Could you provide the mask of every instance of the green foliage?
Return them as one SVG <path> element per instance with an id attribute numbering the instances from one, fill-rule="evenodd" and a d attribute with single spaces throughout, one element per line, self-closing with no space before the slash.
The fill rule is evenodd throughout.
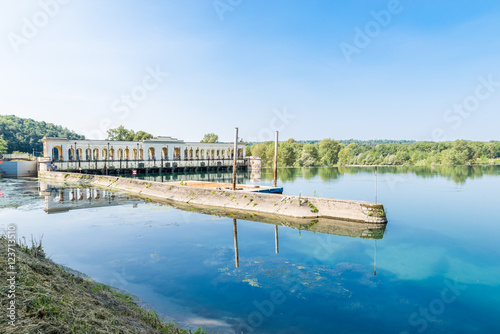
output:
<path id="1" fill-rule="evenodd" d="M 43 152 L 43 144 L 41 140 L 44 136 L 51 137 L 62 137 L 70 139 L 84 139 L 84 136 L 80 135 L 61 126 L 57 126 L 51 123 L 41 122 L 35 121 L 31 119 L 17 117 L 13 115 L 0 115 L 0 153 L 11 153 L 15 151 L 32 153 L 33 149 L 37 152 Z"/>
<path id="2" fill-rule="evenodd" d="M 203 139 L 199 142 L 204 143 L 217 143 L 219 139 L 219 136 L 213 133 L 208 133 L 206 134 L 205 134 Z"/>
<path id="3" fill-rule="evenodd" d="M 123 125 L 120 125 L 120 126 L 114 129 L 110 129 L 106 131 L 108 135 L 107 140 L 126 141 L 139 141 L 148 139 L 153 138 L 153 135 L 143 131 L 139 131 L 135 134 L 134 130 L 130 130 L 126 129 Z"/>
<path id="4" fill-rule="evenodd" d="M 332 139 L 325 139 L 321 141 L 304 141 L 300 142 L 290 139 L 285 142 L 279 142 L 278 167 L 290 167 L 294 166 L 303 167 L 345 165 L 398 165 L 410 166 L 414 165 L 421 166 L 434 164 L 459 165 L 479 163 L 488 164 L 495 163 L 495 159 L 500 158 L 500 141 L 482 142 L 471 142 L 463 140 L 457 140 L 453 142 L 425 142 L 403 141 L 352 141 L 346 146 Z M 261 158 L 263 167 L 273 167 L 274 142 L 264 142 L 250 145 L 247 151 Z M 324 177 L 331 178 L 330 174 Z M 368 144 L 377 144 L 372 146 Z"/>
<path id="5" fill-rule="evenodd" d="M 1 136 L 0 134 L 0 156 L 4 154 L 5 153 L 7 153 L 7 147 L 8 149 L 7 143 L 4 139 L 2 134 Z"/>

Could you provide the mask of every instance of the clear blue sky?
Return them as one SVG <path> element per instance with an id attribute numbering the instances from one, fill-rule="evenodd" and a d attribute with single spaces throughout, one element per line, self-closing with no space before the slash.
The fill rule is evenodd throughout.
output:
<path id="1" fill-rule="evenodd" d="M 28 1 L 0 0 L 0 114 L 11 114 L 59 124 L 91 137 L 103 135 L 102 130 L 122 124 L 129 128 L 196 141 L 208 132 L 215 132 L 225 141 L 231 141 L 235 125 L 239 127 L 241 137 L 246 140 L 267 140 L 273 130 L 280 130 L 280 138 L 311 139 L 441 139 L 500 140 L 500 8 L 499 1 L 425 1 L 407 0 L 395 1 L 200 0 L 196 1 L 66 0 L 54 7 L 55 0 Z M 158 70 L 169 74 L 160 74 L 155 81 L 149 72 Z M 372 13 L 381 13 L 378 23 Z M 127 102 L 121 98 L 131 96 Z"/>

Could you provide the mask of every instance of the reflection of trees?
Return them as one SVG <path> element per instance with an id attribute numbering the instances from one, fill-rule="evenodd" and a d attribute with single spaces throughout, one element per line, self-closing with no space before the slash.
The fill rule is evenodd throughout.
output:
<path id="1" fill-rule="evenodd" d="M 412 174 L 422 178 L 446 177 L 457 184 L 461 184 L 465 183 L 467 179 L 473 179 L 480 178 L 486 175 L 491 176 L 500 176 L 500 167 L 496 166 L 437 166 L 433 168 L 429 166 L 397 166 L 393 167 L 381 166 L 378 169 L 378 174 Z M 278 169 L 278 177 L 282 183 L 294 181 L 298 176 L 308 180 L 318 176 L 324 181 L 331 181 L 337 179 L 340 175 L 349 174 L 374 174 L 374 167 L 340 167 L 302 168 L 286 168 Z M 262 175 L 262 180 L 273 180 L 272 169 L 264 169 Z"/>

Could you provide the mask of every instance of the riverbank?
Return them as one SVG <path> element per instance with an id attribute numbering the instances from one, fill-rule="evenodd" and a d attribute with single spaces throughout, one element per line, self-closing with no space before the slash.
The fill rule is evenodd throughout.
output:
<path id="1" fill-rule="evenodd" d="M 125 192 L 151 200 L 185 203 L 201 208 L 223 208 L 227 210 L 243 210 L 248 212 L 272 214 L 278 216 L 310 219 L 322 218 L 361 223 L 378 224 L 386 224 L 387 221 L 383 205 L 369 202 L 315 197 L 309 197 L 298 195 L 283 195 L 247 192 L 238 190 L 220 189 L 210 189 L 186 185 L 182 182 L 157 182 L 111 176 L 90 175 L 75 173 L 51 172 L 44 172 L 39 175 L 41 179 L 80 185 L 100 187 L 105 189 Z"/>
<path id="2" fill-rule="evenodd" d="M 0 325 L 3 333 L 128 333 L 163 333 L 180 334 L 192 333 L 190 330 L 181 329 L 170 323 L 164 323 L 156 312 L 146 310 L 138 306 L 130 295 L 117 291 L 111 287 L 74 274 L 67 269 L 46 258 L 40 242 L 32 242 L 31 246 L 8 243 L 7 238 L 3 235 L 0 239 L 1 257 L 0 264 L 2 268 L 1 275 L 1 281 L 9 283 L 8 290 L 3 291 L 1 307 L 3 313 L 0 319 Z M 15 264 L 6 260 L 14 258 Z M 195 333 L 203 333 L 200 328 Z M 13 266 L 7 271 L 9 265 Z"/>

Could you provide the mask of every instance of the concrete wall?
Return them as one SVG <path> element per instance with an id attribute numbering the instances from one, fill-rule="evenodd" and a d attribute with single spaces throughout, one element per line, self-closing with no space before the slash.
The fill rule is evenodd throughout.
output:
<path id="1" fill-rule="evenodd" d="M 387 223 L 383 205 L 365 202 L 301 196 L 255 193 L 242 191 L 220 190 L 187 186 L 172 182 L 156 182 L 109 176 L 99 176 L 74 173 L 50 172 L 42 172 L 39 177 L 50 180 L 96 186 L 103 188 L 126 192 L 146 198 L 190 204 L 202 208 L 221 208 L 227 210 L 242 210 L 248 212 L 262 213 L 299 218 L 324 218 L 372 224 L 383 224 Z"/>
<path id="2" fill-rule="evenodd" d="M 37 163 L 34 161 L 3 161 L 0 165 L 0 177 L 37 177 Z"/>

